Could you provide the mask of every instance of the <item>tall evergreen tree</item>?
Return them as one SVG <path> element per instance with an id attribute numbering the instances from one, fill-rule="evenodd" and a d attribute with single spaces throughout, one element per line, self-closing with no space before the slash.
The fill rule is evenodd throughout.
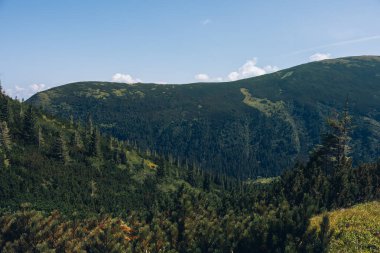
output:
<path id="1" fill-rule="evenodd" d="M 9 100 L 2 94 L 0 94 L 0 122 L 9 122 Z"/>
<path id="2" fill-rule="evenodd" d="M 195 172 L 194 167 L 188 167 L 187 171 L 187 175 L 186 180 L 191 186 L 195 186 L 196 185 L 195 176 Z"/>
<path id="3" fill-rule="evenodd" d="M 0 169 L 5 169 L 9 167 L 10 166 L 10 162 L 9 159 L 6 154 L 5 150 L 0 145 Z"/>
<path id="4" fill-rule="evenodd" d="M 12 147 L 12 144 L 10 135 L 8 127 L 6 122 L 4 121 L 5 122 L 0 122 L 0 143 L 3 148 L 4 146 L 4 150 L 6 151 L 10 151 Z"/>
<path id="5" fill-rule="evenodd" d="M 165 176 L 165 170 L 163 166 L 158 166 L 157 169 L 156 174 L 158 178 L 164 178 Z"/>
<path id="6" fill-rule="evenodd" d="M 98 129 L 94 129 L 91 135 L 89 144 L 88 149 L 90 157 L 91 156 L 97 157 L 101 157 L 102 153 L 101 155 L 100 138 L 100 133 Z"/>
<path id="7" fill-rule="evenodd" d="M 86 135 L 89 137 L 93 134 L 94 130 L 93 122 L 92 117 L 93 116 L 89 115 L 87 120 L 86 129 Z"/>
<path id="8" fill-rule="evenodd" d="M 208 191 L 210 190 L 210 178 L 208 173 L 206 173 L 205 175 L 204 173 L 203 180 L 203 185 L 202 183 L 203 190 Z"/>
<path id="9" fill-rule="evenodd" d="M 35 127 L 36 121 L 34 113 L 31 106 L 28 106 L 28 107 L 24 115 L 23 133 L 24 139 L 26 143 L 34 143 L 36 138 L 35 133 Z"/>
<path id="10" fill-rule="evenodd" d="M 40 150 L 44 147 L 45 143 L 45 140 L 43 135 L 42 128 L 41 126 L 38 126 L 38 147 Z"/>
<path id="11" fill-rule="evenodd" d="M 80 133 L 76 130 L 75 129 L 73 136 L 72 135 L 72 140 L 71 142 L 72 146 L 76 148 L 77 150 L 82 151 L 84 147 L 82 139 Z"/>
<path id="12" fill-rule="evenodd" d="M 65 139 L 64 138 L 62 132 L 57 132 L 55 135 L 53 145 L 51 151 L 51 156 L 65 163 L 69 162 L 70 159 Z"/>

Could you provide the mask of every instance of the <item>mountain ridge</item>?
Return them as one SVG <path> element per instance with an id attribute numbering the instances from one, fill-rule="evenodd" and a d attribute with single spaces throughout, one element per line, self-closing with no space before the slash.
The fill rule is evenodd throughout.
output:
<path id="1" fill-rule="evenodd" d="M 326 118 L 344 107 L 346 98 L 349 97 L 350 109 L 360 126 L 353 130 L 354 146 L 363 151 L 353 159 L 367 161 L 378 155 L 377 140 L 380 135 L 380 109 L 379 105 L 380 93 L 378 86 L 380 82 L 380 56 L 358 56 L 333 59 L 308 63 L 261 76 L 229 82 L 215 83 L 165 84 L 156 84 L 144 83 L 132 84 L 105 82 L 82 82 L 63 85 L 34 95 L 26 102 L 39 106 L 56 115 L 66 117 L 71 115 L 83 121 L 89 112 L 104 132 L 113 134 L 122 139 L 128 139 L 135 142 L 142 148 L 153 148 L 162 154 L 174 156 L 191 163 L 196 163 L 203 168 L 222 171 L 235 176 L 253 177 L 278 175 L 281 171 L 293 165 L 295 161 L 307 156 L 307 152 L 318 142 Z M 274 159 L 274 154 L 278 154 L 281 158 Z"/>

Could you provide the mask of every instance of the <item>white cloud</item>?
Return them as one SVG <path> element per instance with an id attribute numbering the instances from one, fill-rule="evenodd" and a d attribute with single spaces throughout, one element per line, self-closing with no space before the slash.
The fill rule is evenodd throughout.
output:
<path id="1" fill-rule="evenodd" d="M 117 73 L 112 76 L 112 81 L 115 82 L 119 82 L 131 84 L 136 83 L 143 82 L 140 79 L 136 78 L 136 79 L 132 77 L 132 76 L 128 74 Z"/>
<path id="2" fill-rule="evenodd" d="M 269 65 L 262 67 L 258 67 L 257 64 L 257 59 L 255 58 L 251 60 L 249 60 L 236 71 L 231 72 L 227 77 L 228 80 L 233 81 L 245 78 L 253 77 L 262 75 L 273 72 L 277 71 L 280 69 L 278 67 Z"/>
<path id="3" fill-rule="evenodd" d="M 26 99 L 38 92 L 42 91 L 47 88 L 48 88 L 45 84 L 41 83 L 36 83 L 25 87 L 17 85 L 16 85 L 12 88 L 7 89 L 6 91 L 9 96 L 13 97 L 22 98 Z"/>
<path id="4" fill-rule="evenodd" d="M 264 70 L 267 72 L 265 73 L 270 73 L 275 72 L 280 70 L 279 67 L 275 66 L 268 65 L 264 67 Z"/>
<path id="5" fill-rule="evenodd" d="M 44 89 L 46 85 L 41 83 L 42 84 L 34 84 L 30 85 L 30 89 L 34 92 L 38 92 L 43 90 Z"/>
<path id="6" fill-rule="evenodd" d="M 226 78 L 218 77 L 211 77 L 208 75 L 203 73 L 195 75 L 195 79 L 199 81 L 224 82 L 222 81 L 235 81 L 240 79 L 258 76 L 263 75 L 269 73 L 275 72 L 279 70 L 280 69 L 276 66 L 269 65 L 262 67 L 257 66 L 257 59 L 255 58 L 253 59 L 248 61 L 240 67 L 237 71 L 233 71 L 228 74 Z"/>
<path id="7" fill-rule="evenodd" d="M 207 25 L 211 23 L 211 20 L 210 19 L 206 19 L 202 21 L 202 23 L 203 25 Z"/>
<path id="8" fill-rule="evenodd" d="M 309 58 L 310 61 L 319 61 L 329 59 L 331 58 L 331 54 L 327 53 L 316 53 L 312 55 Z"/>
<path id="9" fill-rule="evenodd" d="M 195 75 L 195 79 L 199 81 L 208 81 L 210 79 L 208 75 L 206 74 L 201 74 L 203 73 Z"/>
<path id="10" fill-rule="evenodd" d="M 228 75 L 227 79 L 228 77 L 228 80 L 233 81 L 240 79 L 239 78 L 239 73 L 237 72 L 232 72 Z"/>
<path id="11" fill-rule="evenodd" d="M 15 87 L 16 92 L 22 92 L 26 89 L 17 85 Z"/>

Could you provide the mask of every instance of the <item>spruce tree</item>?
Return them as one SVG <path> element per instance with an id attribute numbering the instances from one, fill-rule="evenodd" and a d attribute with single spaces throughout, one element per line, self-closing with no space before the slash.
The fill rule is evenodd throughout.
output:
<path id="1" fill-rule="evenodd" d="M 44 146 L 45 142 L 42 130 L 42 128 L 40 125 L 38 128 L 38 148 L 41 150 Z"/>
<path id="2" fill-rule="evenodd" d="M 77 150 L 82 151 L 84 146 L 83 147 L 83 143 L 80 133 L 76 130 L 75 130 L 73 135 L 72 137 L 72 141 L 71 143 Z"/>
<path id="3" fill-rule="evenodd" d="M 73 115 L 70 115 L 70 119 L 69 124 L 70 122 L 70 128 L 73 128 L 74 126 L 74 119 Z"/>
<path id="4" fill-rule="evenodd" d="M 34 142 L 35 140 L 35 125 L 36 121 L 34 113 L 31 106 L 28 106 L 28 107 L 24 115 L 23 134 L 25 142 L 30 144 Z"/>
<path id="5" fill-rule="evenodd" d="M 0 144 L 6 152 L 10 151 L 12 147 L 12 144 L 10 135 L 8 127 L 6 122 L 4 121 L 5 122 L 0 122 Z"/>
<path id="6" fill-rule="evenodd" d="M 196 185 L 195 176 L 195 171 L 193 167 L 189 168 L 187 170 L 187 176 L 186 180 L 191 186 L 195 186 Z"/>
<path id="7" fill-rule="evenodd" d="M 325 207 L 350 205 L 354 200 L 354 191 L 352 165 L 352 159 L 349 157 L 350 149 L 349 143 L 350 139 L 349 135 L 351 128 L 351 117 L 348 111 L 348 102 L 347 102 L 341 115 L 337 114 L 333 117 L 327 120 L 328 131 L 323 137 L 322 144 L 315 151 L 312 156 L 305 175 L 308 175 L 310 181 L 309 186 L 309 190 L 315 192 L 316 188 L 320 187 L 322 191 L 322 197 Z M 322 190 L 326 188 L 325 185 L 328 185 L 328 190 Z"/>
<path id="8" fill-rule="evenodd" d="M 159 164 L 156 170 L 156 174 L 158 178 L 164 178 L 166 173 L 165 172 L 165 168 L 163 163 L 159 163 Z"/>
<path id="9" fill-rule="evenodd" d="M 0 122 L 9 122 L 9 100 L 2 94 L 0 94 Z"/>
<path id="10" fill-rule="evenodd" d="M 94 130 L 93 121 L 91 115 L 89 115 L 87 120 L 86 129 L 86 136 L 90 137 L 93 134 Z"/>
<path id="11" fill-rule="evenodd" d="M 94 157 L 98 157 L 100 158 L 102 154 L 101 155 L 100 138 L 100 133 L 98 129 L 95 129 L 91 135 L 88 149 L 89 153 L 89 155 Z"/>
<path id="12" fill-rule="evenodd" d="M 53 145 L 51 151 L 51 156 L 58 160 L 59 160 L 65 163 L 69 162 L 69 156 L 65 140 L 64 139 L 63 135 L 61 132 L 57 132 L 55 135 Z"/>
<path id="13" fill-rule="evenodd" d="M 0 148 L 0 169 L 6 169 L 10 166 L 10 162 L 7 156 L 5 151 L 2 147 L 1 145 Z"/>
<path id="14" fill-rule="evenodd" d="M 203 177 L 203 190 L 208 191 L 210 190 L 210 178 L 207 172 Z"/>

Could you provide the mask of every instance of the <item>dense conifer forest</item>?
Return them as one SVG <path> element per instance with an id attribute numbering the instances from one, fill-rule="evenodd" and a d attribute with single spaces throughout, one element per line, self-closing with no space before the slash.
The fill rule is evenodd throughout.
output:
<path id="1" fill-rule="evenodd" d="M 132 84 L 92 81 L 67 84 L 41 92 L 28 99 L 27 103 L 40 107 L 56 116 L 68 118 L 72 115 L 78 121 L 85 123 L 90 113 L 100 130 L 122 140 L 128 140 L 135 143 L 142 149 L 151 149 L 163 156 L 171 156 L 202 168 L 241 178 L 249 178 L 277 176 L 300 161 L 306 162 L 311 149 L 321 141 L 320 136 L 325 130 L 325 120 L 335 111 L 343 110 L 346 95 L 350 98 L 350 112 L 353 116 L 353 124 L 351 145 L 356 149 L 351 155 L 355 166 L 363 162 L 375 162 L 380 153 L 380 90 L 378 86 L 380 79 L 380 56 L 361 56 L 341 58 L 309 63 L 261 76 L 229 82 L 215 83 L 197 83 L 177 85 L 140 83 Z"/>
<path id="2" fill-rule="evenodd" d="M 348 102 L 341 112 L 329 118 L 319 145 L 315 146 L 306 162 L 301 162 L 290 168 L 284 168 L 284 172 L 276 178 L 241 179 L 219 172 L 204 170 L 195 163 L 176 157 L 160 155 L 153 151 L 102 133 L 98 125 L 93 123 L 93 115 L 88 115 L 85 123 L 77 121 L 73 118 L 60 119 L 36 107 L 11 99 L 1 91 L 0 98 L 0 247 L 2 252 L 222 252 L 327 252 L 334 231 L 330 229 L 329 218 L 323 212 L 344 208 L 380 198 L 380 163 L 363 163 L 353 167 L 351 156 L 357 151 L 350 148 L 351 119 Z M 316 215 L 322 215 L 318 228 L 310 228 L 310 218 Z M 379 244 L 368 245 L 368 252 L 380 251 Z"/>

